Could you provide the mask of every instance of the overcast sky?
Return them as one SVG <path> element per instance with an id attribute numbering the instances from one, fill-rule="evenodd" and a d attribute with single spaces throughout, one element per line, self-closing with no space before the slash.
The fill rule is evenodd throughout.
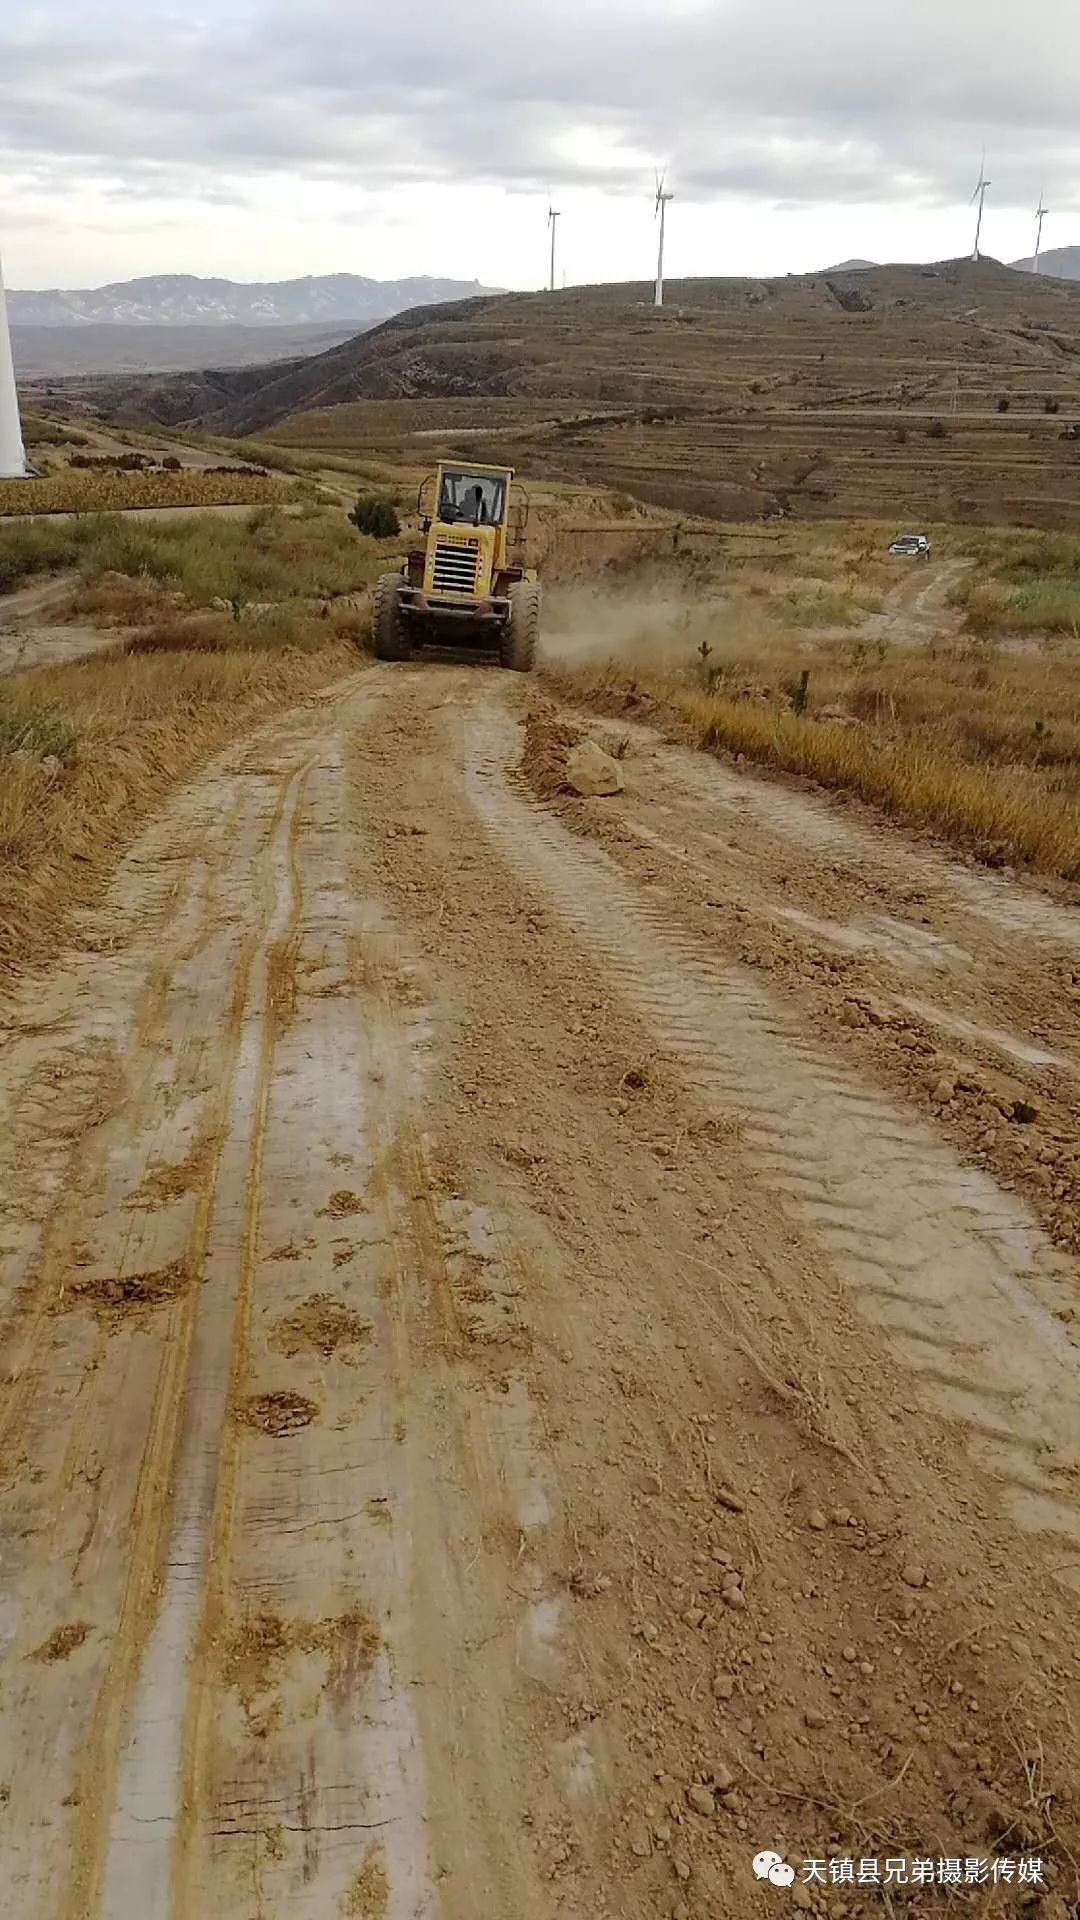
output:
<path id="1" fill-rule="evenodd" d="M 0 15 L 0 241 L 9 286 L 88 285 L 147 272 L 182 271 L 262 280 L 346 269 L 382 278 L 429 272 L 528 288 L 545 278 L 549 193 L 562 210 L 559 276 L 570 280 L 645 277 L 654 265 L 653 170 L 661 162 L 678 197 L 670 215 L 670 273 L 798 272 L 851 256 L 918 260 L 969 251 L 974 231 L 969 203 L 984 143 L 991 180 L 983 248 L 1003 259 L 1031 252 L 1034 204 L 1046 181 L 1048 246 L 1080 242 L 1080 3 L 1072 0 L 564 0 L 188 0 L 6 0 Z"/>

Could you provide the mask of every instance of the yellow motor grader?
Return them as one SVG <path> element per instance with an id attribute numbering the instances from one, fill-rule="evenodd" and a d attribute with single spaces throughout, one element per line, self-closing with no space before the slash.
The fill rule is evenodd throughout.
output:
<path id="1" fill-rule="evenodd" d="M 418 502 L 419 525 L 426 544 L 409 551 L 398 572 L 381 576 L 376 588 L 373 613 L 373 649 L 380 660 L 405 661 L 424 643 L 440 646 L 497 644 L 503 667 L 528 672 L 533 666 L 540 625 L 541 591 L 536 573 L 523 565 L 526 510 L 520 504 L 512 509 L 513 469 L 442 462 L 435 475 L 433 499 L 430 480 L 421 486 Z"/>

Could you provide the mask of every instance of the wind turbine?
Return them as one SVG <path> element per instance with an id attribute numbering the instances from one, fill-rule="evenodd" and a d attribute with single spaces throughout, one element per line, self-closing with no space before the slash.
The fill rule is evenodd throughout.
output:
<path id="1" fill-rule="evenodd" d="M 978 204 L 977 224 L 972 259 L 975 263 L 981 258 L 980 249 L 981 230 L 986 193 L 992 182 L 985 177 L 985 149 L 980 164 L 979 178 L 971 200 L 971 205 Z"/>
<path id="2" fill-rule="evenodd" d="M 23 478 L 27 472 L 25 452 L 20 419 L 19 406 L 13 364 L 2 273 L 0 267 L 0 478 Z"/>
<path id="3" fill-rule="evenodd" d="M 551 233 L 550 276 L 550 291 L 555 292 L 556 230 L 558 220 L 561 216 L 561 212 L 549 204 L 548 221 Z"/>
<path id="4" fill-rule="evenodd" d="M 663 307 L 664 282 L 663 273 L 666 215 L 666 206 L 674 199 L 674 193 L 665 190 L 665 175 L 657 172 L 655 210 L 660 220 L 658 261 L 655 291 L 655 307 Z"/>
<path id="5" fill-rule="evenodd" d="M 1040 194 L 1040 199 L 1036 214 L 1037 227 L 1036 232 L 1036 242 L 1033 263 L 1033 272 L 1040 273 L 1040 258 L 1043 222 L 1050 210 L 1044 206 L 1044 189 Z"/>

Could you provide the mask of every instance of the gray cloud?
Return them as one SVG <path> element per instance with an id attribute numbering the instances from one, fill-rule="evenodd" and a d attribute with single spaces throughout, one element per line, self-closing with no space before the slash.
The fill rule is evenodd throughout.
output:
<path id="1" fill-rule="evenodd" d="M 1080 64 L 1080 11 L 1073 0 L 1035 0 L 999 8 L 991 25 L 983 0 L 910 0 L 900 9 L 853 0 L 710 0 L 680 5 L 630 0 L 471 0 L 466 7 L 436 7 L 431 0 L 253 0 L 247 5 L 195 0 L 183 15 L 158 0 L 40 0 L 22 20 L 0 27 L 0 138 L 8 163 L 59 187 L 78 169 L 121 193 L 227 198 L 246 180 L 279 169 L 376 189 L 427 179 L 640 192 L 642 168 L 665 157 L 684 198 L 734 194 L 798 204 L 824 200 L 953 202 L 970 191 L 985 139 L 998 204 L 1027 204 L 1046 178 L 1058 209 L 1080 204 L 1080 136 L 1073 97 Z"/>

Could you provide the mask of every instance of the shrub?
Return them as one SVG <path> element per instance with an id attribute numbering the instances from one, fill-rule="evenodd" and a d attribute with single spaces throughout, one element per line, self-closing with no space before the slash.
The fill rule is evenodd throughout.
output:
<path id="1" fill-rule="evenodd" d="M 946 437 L 946 429 L 943 421 L 940 417 L 936 417 L 931 420 L 927 429 L 927 436 L 932 439 L 939 440 Z"/>
<path id="2" fill-rule="evenodd" d="M 1051 396 L 1044 397 L 1043 405 L 1044 411 L 1047 415 L 1055 415 L 1059 413 L 1060 409 L 1060 402 L 1055 398 Z"/>
<path id="3" fill-rule="evenodd" d="M 1000 396 L 996 404 L 996 409 L 999 414 L 1005 414 L 1009 412 L 1011 403 L 1010 399 L 1006 396 Z"/>
<path id="4" fill-rule="evenodd" d="M 360 532 L 376 539 L 396 538 L 402 532 L 395 503 L 384 495 L 367 495 L 359 498 L 350 519 Z"/>

